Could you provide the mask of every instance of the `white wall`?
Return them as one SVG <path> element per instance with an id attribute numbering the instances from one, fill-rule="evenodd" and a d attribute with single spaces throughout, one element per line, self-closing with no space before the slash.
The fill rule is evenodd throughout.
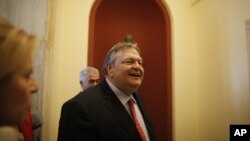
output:
<path id="1" fill-rule="evenodd" d="M 172 24 L 172 41 L 173 71 L 173 135 L 173 140 L 180 141 L 196 141 L 197 125 L 197 119 L 198 121 L 197 112 L 197 105 L 198 99 L 196 95 L 197 93 L 197 67 L 198 67 L 196 59 L 197 58 L 195 36 L 196 38 L 195 18 L 192 12 L 192 7 L 188 0 L 184 1 L 175 1 L 167 0 L 166 3 L 169 8 L 169 13 L 171 14 Z"/>
<path id="2" fill-rule="evenodd" d="M 170 8 L 172 14 L 173 30 L 173 62 L 174 66 L 173 70 L 174 76 L 173 80 L 174 84 L 174 91 L 173 95 L 174 103 L 174 140 L 179 141 L 216 141 L 229 140 L 229 124 L 250 124 L 250 99 L 248 73 L 245 26 L 245 20 L 250 17 L 250 1 L 246 0 L 240 0 L 236 1 L 232 0 L 199 0 L 195 5 L 190 5 L 189 1 L 176 1 L 166 0 Z"/>
<path id="3" fill-rule="evenodd" d="M 80 91 L 79 78 L 78 79 L 80 69 L 87 65 L 87 56 L 88 34 L 88 24 L 90 9 L 94 0 L 69 0 L 58 0 L 56 6 L 55 37 L 54 36 L 52 75 L 52 87 L 50 99 L 50 106 L 48 110 L 49 114 L 49 119 L 47 129 L 43 130 L 43 141 L 53 141 L 57 140 L 58 125 L 60 116 L 61 108 L 62 104 L 67 100 L 73 97 Z"/>
<path id="4" fill-rule="evenodd" d="M 250 98 L 248 74 L 246 42 L 245 31 L 245 20 L 250 17 L 249 0 L 201 0 L 192 6 L 189 0 L 165 0 L 172 18 L 173 78 L 173 129 L 175 141 L 220 141 L 229 140 L 229 124 L 233 124 L 241 123 L 250 124 Z M 82 1 L 76 0 L 71 1 L 65 0 L 61 0 L 57 2 L 55 42 L 53 61 L 53 79 L 51 97 L 51 106 L 49 111 L 50 115 L 47 132 L 43 140 L 50 141 L 56 141 L 57 135 L 58 125 L 61 107 L 64 102 L 75 95 L 79 92 L 78 75 L 80 68 L 86 66 L 87 60 L 88 30 L 89 18 L 90 10 L 94 0 L 86 0 Z"/>

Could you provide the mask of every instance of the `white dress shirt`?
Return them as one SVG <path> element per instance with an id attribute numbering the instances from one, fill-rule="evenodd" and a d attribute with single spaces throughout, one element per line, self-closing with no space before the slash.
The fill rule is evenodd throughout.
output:
<path id="1" fill-rule="evenodd" d="M 129 106 L 128 101 L 132 98 L 135 103 L 134 104 L 136 116 L 141 126 L 146 137 L 147 141 L 150 141 L 147 129 L 146 130 L 146 126 L 145 124 L 140 110 L 135 99 L 133 98 L 132 94 L 129 96 L 125 94 L 121 91 L 115 86 L 106 78 L 106 81 L 112 90 L 115 94 L 122 104 L 126 109 L 130 115 L 132 119 L 133 119 L 131 114 Z"/>

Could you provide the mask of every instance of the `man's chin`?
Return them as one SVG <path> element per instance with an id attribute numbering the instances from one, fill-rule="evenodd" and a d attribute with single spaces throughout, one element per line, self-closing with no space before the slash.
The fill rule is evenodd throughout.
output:
<path id="1" fill-rule="evenodd" d="M 132 82 L 130 86 L 134 88 L 135 89 L 137 89 L 139 86 L 140 88 L 141 82 L 133 82 L 133 84 Z"/>

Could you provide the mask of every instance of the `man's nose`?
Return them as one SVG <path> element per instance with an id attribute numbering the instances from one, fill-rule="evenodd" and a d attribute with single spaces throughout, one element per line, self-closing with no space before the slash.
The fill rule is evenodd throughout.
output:
<path id="1" fill-rule="evenodd" d="M 99 81 L 100 80 L 95 80 L 93 84 L 93 85 L 97 85 Z"/>
<path id="2" fill-rule="evenodd" d="M 142 67 L 142 64 L 137 61 L 136 60 L 133 66 L 137 68 L 140 67 Z"/>

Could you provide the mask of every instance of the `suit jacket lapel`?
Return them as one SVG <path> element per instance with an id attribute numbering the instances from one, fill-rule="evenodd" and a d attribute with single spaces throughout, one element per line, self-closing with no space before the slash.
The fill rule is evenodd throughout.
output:
<path id="1" fill-rule="evenodd" d="M 105 92 L 104 97 L 106 104 L 107 108 L 112 112 L 123 128 L 131 138 L 131 139 L 135 138 L 133 136 L 133 133 L 135 133 L 137 129 L 136 128 L 133 121 L 130 116 L 126 109 L 115 95 L 114 93 L 108 85 L 106 81 L 104 80 L 102 85 Z"/>
<path id="2" fill-rule="evenodd" d="M 153 127 L 152 126 L 149 118 L 145 111 L 142 101 L 141 101 L 139 96 L 138 95 L 134 93 L 133 96 L 137 102 L 138 104 L 138 106 L 140 110 L 143 117 L 144 121 L 145 124 L 149 135 L 151 141 L 154 141 L 155 140 L 155 136 L 153 131 Z"/>

